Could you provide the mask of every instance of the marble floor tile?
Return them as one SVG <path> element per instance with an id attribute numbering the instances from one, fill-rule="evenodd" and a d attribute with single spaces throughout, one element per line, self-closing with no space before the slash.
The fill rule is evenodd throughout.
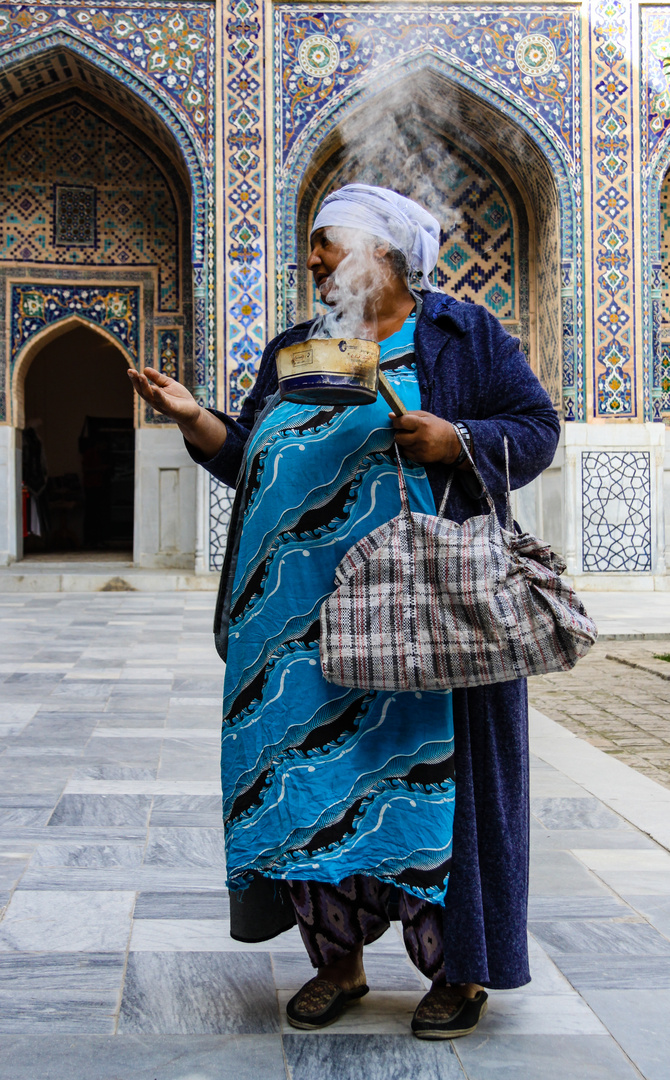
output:
<path id="1" fill-rule="evenodd" d="M 220 868 L 223 874 L 225 867 L 224 831 L 222 825 L 217 828 L 191 827 L 187 828 L 150 828 L 144 862 L 148 866 L 191 867 Z"/>
<path id="2" fill-rule="evenodd" d="M 69 679 L 55 683 L 49 695 L 55 700 L 61 702 L 68 700 L 80 704 L 84 701 L 108 701 L 115 684 L 114 680 L 94 681 L 82 679 Z"/>
<path id="3" fill-rule="evenodd" d="M 575 992 L 557 995 L 547 994 L 536 994 L 532 983 L 524 992 L 490 991 L 487 1013 L 476 1030 L 483 1036 L 514 1035 L 606 1035 L 605 1027 L 579 994 Z"/>
<path id="4" fill-rule="evenodd" d="M 531 976 L 531 984 L 508 992 L 512 994 L 524 994 L 530 992 L 537 995 L 546 994 L 554 996 L 573 993 L 572 987 L 561 971 L 536 939 L 529 933 L 528 942 L 529 963 Z"/>
<path id="5" fill-rule="evenodd" d="M 219 892 L 224 884 L 224 876 L 221 871 L 195 870 L 191 868 L 181 870 L 163 867 L 145 867 L 88 869 L 76 867 L 54 868 L 33 867 L 29 865 L 20 882 L 20 889 L 45 892 L 73 889 L 84 891 L 110 891 L 121 890 L 134 892 L 139 890 L 173 892 L 179 890 L 198 890 L 210 892 Z"/>
<path id="6" fill-rule="evenodd" d="M 391 1035 L 333 1034 L 330 1028 L 326 1033 L 303 1036 L 297 1032 L 283 1036 L 283 1041 L 290 1080 L 465 1080 L 460 1064 L 450 1044 L 421 1041 L 408 1034 Z"/>
<path id="7" fill-rule="evenodd" d="M 593 797 L 574 781 L 568 778 L 564 773 L 555 770 L 551 772 L 538 771 L 531 774 L 530 790 L 531 799 L 540 798 L 583 798 L 588 800 Z"/>
<path id="8" fill-rule="evenodd" d="M 14 991 L 5 992 L 0 988 L 0 1035 L 28 1033 L 37 1034 L 48 1030 L 63 1033 L 111 1034 L 115 1031 L 118 1003 L 118 991 L 106 992 L 93 991 L 89 993 L 78 991 L 71 995 L 51 990 L 43 994 L 26 994 Z"/>
<path id="9" fill-rule="evenodd" d="M 580 849 L 621 849 L 622 841 L 629 849 L 652 850 L 655 846 L 654 841 L 644 834 L 629 827 L 613 829 L 598 829 L 548 830 L 538 825 L 531 828 L 531 852 L 536 853 L 544 851 L 553 851 L 564 850 L 576 852 Z"/>
<path id="10" fill-rule="evenodd" d="M 165 713 L 158 712 L 143 713 L 139 712 L 130 714 L 124 711 L 117 710 L 113 711 L 107 710 L 97 715 L 97 720 L 100 725 L 104 725 L 106 730 L 113 730 L 116 726 L 129 731 L 129 725 L 137 724 L 144 730 L 153 730 L 160 733 L 165 726 L 166 720 Z"/>
<path id="11" fill-rule="evenodd" d="M 647 894 L 638 896 L 626 894 L 625 899 L 633 911 L 643 916 L 661 933 L 670 940 L 670 895 L 659 895 Z"/>
<path id="12" fill-rule="evenodd" d="M 234 952 L 242 948 L 248 952 L 267 952 L 271 948 L 273 953 L 288 951 L 293 953 L 300 952 L 303 947 L 299 932 L 295 927 L 268 942 L 242 945 L 230 937 L 228 922 L 209 919 L 143 919 L 134 923 L 130 946 L 131 951 L 168 952 Z"/>
<path id="13" fill-rule="evenodd" d="M 207 728 L 188 728 L 142 727 L 138 728 L 117 726 L 111 727 L 99 726 L 92 732 L 93 738 L 131 738 L 135 739 L 154 738 L 182 740 L 213 740 L 217 743 L 220 739 L 220 731 Z"/>
<path id="14" fill-rule="evenodd" d="M 46 825 L 47 822 L 52 812 L 51 809 L 41 808 L 34 808 L 18 807 L 13 809 L 7 808 L 0 809 L 0 829 L 7 829 L 14 826 L 25 827 Z"/>
<path id="15" fill-rule="evenodd" d="M 468 1080 L 582 1080 L 640 1080 L 639 1074 L 608 1035 L 501 1035 L 493 1038 L 478 1030 L 466 1038 L 457 1040 L 454 1046 Z"/>
<path id="16" fill-rule="evenodd" d="M 145 846 L 141 843 L 84 844 L 75 842 L 68 844 L 62 842 L 58 844 L 41 844 L 36 848 L 31 861 L 31 868 L 40 867 L 65 867 L 95 869 L 103 868 L 136 867 L 141 865 Z"/>
<path id="17" fill-rule="evenodd" d="M 230 955 L 207 952 L 171 953 L 144 953 L 131 953 L 129 957 L 119 1020 L 119 1033 L 176 1034 L 270 1034 L 279 1030 L 278 1008 L 269 954 L 240 952 Z"/>
<path id="18" fill-rule="evenodd" d="M 654 988 L 634 990 L 585 990 L 583 994 L 587 1002 L 638 1068 L 646 1080 L 667 1080 L 670 1072 L 670 1030 L 668 1026 L 668 1016 L 670 1012 L 670 989 Z"/>
<path id="19" fill-rule="evenodd" d="M 203 1035 L 197 1036 L 135 1035 L 118 1036 L 82 1035 L 72 1036 L 50 1033 L 46 1035 L 0 1036 L 0 1080 L 288 1080 L 279 1035 L 222 1036 Z"/>
<path id="20" fill-rule="evenodd" d="M 622 900 L 610 894 L 600 896 L 590 897 L 549 897 L 535 896 L 530 898 L 529 905 L 529 920 L 548 921 L 571 918 L 591 920 L 601 918 L 607 919 L 616 918 L 623 918 L 634 914 Z"/>
<path id="21" fill-rule="evenodd" d="M 531 921 L 530 929 L 534 936 L 552 957 L 560 963 L 562 954 L 605 955 L 626 955 L 636 959 L 645 956 L 665 956 L 670 969 L 670 942 L 653 927 L 632 912 L 626 921 L 604 920 L 555 919 L 550 922 Z"/>
<path id="22" fill-rule="evenodd" d="M 6 795 L 15 793 L 20 794 L 26 791 L 40 790 L 45 796 L 55 793 L 59 794 L 63 789 L 72 770 L 71 766 L 56 759 L 42 759 L 39 765 L 34 762 L 22 763 L 18 769 L 16 763 L 6 762 L 4 758 L 0 758 L 0 789 Z"/>
<path id="23" fill-rule="evenodd" d="M 611 889 L 625 899 L 629 895 L 641 895 L 664 896 L 670 894 L 670 871 L 650 870 L 646 871 L 618 870 L 609 870 L 603 869 L 597 871 L 598 876 Z M 581 855 L 580 851 L 576 851 L 575 855 Z"/>
<path id="24" fill-rule="evenodd" d="M 74 777 L 67 782 L 66 794 L 127 795 L 216 795 L 221 796 L 221 786 L 220 779 L 213 781 L 159 779 L 151 780 L 93 780 Z"/>
<path id="25" fill-rule="evenodd" d="M 16 951 L 29 952 L 117 952 L 126 949 L 131 923 L 131 914 L 135 896 L 134 892 L 62 892 L 18 891 L 14 893 L 0 926 L 0 952 Z"/>
<path id="26" fill-rule="evenodd" d="M 147 824 L 151 807 L 150 795 L 139 794 L 64 794 L 56 806 L 49 820 L 49 824 L 62 826 L 71 825 L 83 826 L 92 825 L 128 826 L 142 826 Z"/>
<path id="27" fill-rule="evenodd" d="M 220 758 L 220 749 L 217 740 L 197 740 L 191 741 L 166 739 L 163 744 L 158 777 L 166 779 L 192 779 L 218 781 L 221 773 Z"/>
<path id="28" fill-rule="evenodd" d="M 165 918 L 178 919 L 212 919 L 223 920 L 229 917 L 229 897 L 226 890 L 208 893 L 186 892 L 161 893 L 143 892 L 139 893 L 134 907 L 134 919 L 161 919 Z"/>
<path id="29" fill-rule="evenodd" d="M 152 827 L 187 827 L 194 826 L 218 828 L 222 826 L 221 798 L 217 795 L 205 796 L 186 795 L 180 796 L 155 795 L 150 819 Z"/>
<path id="30" fill-rule="evenodd" d="M 21 807 L 30 808 L 53 808 L 53 802 L 49 795 L 46 795 L 42 792 L 22 792 L 24 793 L 0 794 L 0 809 Z"/>
<path id="31" fill-rule="evenodd" d="M 646 990 L 651 986 L 658 990 L 670 990 L 670 958 L 666 956 L 629 956 L 606 954 L 575 954 L 565 953 L 560 956 L 561 970 L 577 990 L 583 994 L 590 990 Z"/>
<path id="32" fill-rule="evenodd" d="M 657 845 L 651 850 L 633 850 L 627 849 L 623 843 L 620 851 L 611 851 L 596 849 L 586 849 L 580 850 L 578 857 L 587 867 L 599 874 L 610 871 L 635 873 L 644 872 L 670 873 L 670 852 L 664 850 Z"/>
<path id="33" fill-rule="evenodd" d="M 118 991 L 121 986 L 125 963 L 125 953 L 46 953 L 34 954 L 0 953 L 0 987 L 5 993 L 13 989 L 24 993 L 54 991 L 75 995 L 76 991 Z"/>
<path id="34" fill-rule="evenodd" d="M 530 869 L 530 895 L 553 896 L 597 896 L 609 893 L 604 885 L 571 853 L 558 851 L 546 852 L 535 852 Z"/>
<path id="35" fill-rule="evenodd" d="M 136 783 L 147 781 L 151 784 L 155 781 L 156 772 L 154 768 L 134 766 L 123 766 L 115 764 L 98 764 L 88 763 L 73 771 L 72 777 L 68 786 L 69 790 L 74 790 L 75 781 L 129 781 Z M 102 784 L 99 791 L 104 792 L 105 788 Z"/>
<path id="36" fill-rule="evenodd" d="M 531 812 L 546 828 L 571 830 L 576 829 L 615 829 L 626 824 L 621 817 L 605 807 L 597 798 L 531 797 Z"/>

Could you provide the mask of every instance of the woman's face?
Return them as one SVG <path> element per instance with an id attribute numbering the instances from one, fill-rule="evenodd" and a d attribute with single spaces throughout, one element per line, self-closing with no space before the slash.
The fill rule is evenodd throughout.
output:
<path id="1" fill-rule="evenodd" d="M 328 304 L 328 296 L 333 284 L 331 276 L 337 267 L 345 258 L 349 250 L 346 245 L 346 233 L 350 230 L 338 229 L 336 240 L 332 235 L 335 230 L 321 228 L 312 232 L 310 240 L 310 252 L 306 266 L 312 272 L 315 284 L 324 302 Z"/>

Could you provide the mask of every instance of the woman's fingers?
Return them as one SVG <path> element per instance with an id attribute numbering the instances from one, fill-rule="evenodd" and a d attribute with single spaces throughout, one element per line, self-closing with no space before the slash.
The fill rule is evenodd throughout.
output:
<path id="1" fill-rule="evenodd" d="M 165 387 L 175 381 L 154 368 L 146 367 L 144 369 L 144 374 L 149 382 L 150 381 L 159 387 Z"/>
<path id="2" fill-rule="evenodd" d="M 162 390 L 156 385 L 149 381 L 146 375 L 131 368 L 128 373 L 134 387 L 140 396 L 155 408 L 160 411 L 169 412 L 170 408 L 169 404 Z M 156 376 L 161 373 L 155 372 Z"/>

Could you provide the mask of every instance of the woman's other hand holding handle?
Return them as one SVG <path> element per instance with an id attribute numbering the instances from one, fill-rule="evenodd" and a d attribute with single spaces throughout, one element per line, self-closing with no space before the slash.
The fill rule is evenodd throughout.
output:
<path id="1" fill-rule="evenodd" d="M 399 416 L 389 413 L 394 428 L 396 442 L 410 460 L 421 463 L 441 463 L 450 465 L 455 462 L 461 452 L 461 444 L 451 423 L 425 411 L 418 410 Z M 469 462 L 464 462 L 459 469 L 470 468 Z"/>
<path id="2" fill-rule="evenodd" d="M 152 368 L 145 368 L 142 373 L 134 369 L 129 369 L 128 374 L 138 395 L 157 411 L 177 424 L 187 441 L 209 459 L 215 456 L 224 444 L 227 433 L 225 425 L 220 419 L 201 407 L 190 392 L 182 384 Z"/>

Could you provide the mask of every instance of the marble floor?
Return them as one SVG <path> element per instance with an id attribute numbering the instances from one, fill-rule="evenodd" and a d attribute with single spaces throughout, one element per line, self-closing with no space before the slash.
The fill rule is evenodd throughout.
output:
<path id="1" fill-rule="evenodd" d="M 301 1034 L 286 1027 L 282 1006 L 311 973 L 295 930 L 260 945 L 240 945 L 229 937 L 219 808 L 217 750 L 222 672 L 210 635 L 214 596 L 200 593 L 123 593 L 0 594 L 0 947 L 0 1080 L 419 1080 L 667 1080 L 670 1075 L 670 835 L 670 792 L 538 714 L 533 717 L 532 857 L 530 927 L 533 982 L 520 990 L 490 993 L 490 1010 L 474 1035 L 450 1044 L 419 1042 L 408 1033 L 410 1016 L 425 988 L 410 964 L 395 926 L 367 952 L 366 965 L 371 992 L 336 1025 L 318 1034 Z"/>

